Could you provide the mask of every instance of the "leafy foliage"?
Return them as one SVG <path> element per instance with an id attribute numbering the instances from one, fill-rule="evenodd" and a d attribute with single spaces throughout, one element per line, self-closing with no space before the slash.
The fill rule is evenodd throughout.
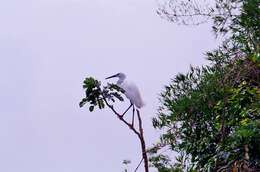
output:
<path id="1" fill-rule="evenodd" d="M 105 104 L 104 99 L 107 99 L 113 102 L 117 101 L 115 100 L 124 101 L 123 97 L 122 97 L 121 93 L 124 93 L 124 90 L 116 85 L 108 83 L 108 85 L 101 88 L 101 82 L 97 80 L 92 77 L 88 77 L 84 80 L 83 84 L 83 88 L 85 91 L 85 97 L 80 101 L 79 106 L 82 107 L 87 103 L 89 103 L 89 111 L 92 112 L 96 106 L 100 109 L 101 109 L 105 108 Z"/>
<path id="2" fill-rule="evenodd" d="M 259 31 L 260 24 L 259 20 L 260 16 L 260 0 L 234 0 L 230 1 L 222 0 L 216 0 L 215 7 L 206 6 L 202 8 L 194 1 L 186 1 L 186 3 L 171 3 L 172 15 L 166 11 L 161 11 L 160 15 L 164 15 L 170 18 L 172 22 L 178 22 L 180 19 L 186 22 L 194 16 L 203 16 L 213 19 L 213 29 L 216 34 L 226 34 L 228 37 L 219 48 L 206 54 L 211 64 L 207 66 L 197 67 L 191 67 L 187 74 L 178 74 L 172 81 L 170 85 L 166 86 L 164 91 L 161 95 L 161 105 L 159 109 L 157 117 L 153 119 L 153 127 L 160 129 L 163 133 L 160 139 L 160 144 L 188 157 L 185 168 L 182 165 L 182 170 L 215 171 L 230 171 L 235 168 L 255 170 L 260 168 L 260 150 L 259 146 L 260 140 L 259 126 L 260 120 L 260 55 L 259 49 L 260 29 Z M 164 157 L 156 149 L 157 158 L 150 160 L 156 167 L 157 161 L 161 162 L 161 165 L 169 170 L 173 169 L 174 166 L 169 165 L 169 159 L 166 161 L 159 158 Z M 157 166 L 159 170 L 163 167 Z"/>
<path id="3" fill-rule="evenodd" d="M 254 165 L 258 166 L 260 161 L 260 157 L 255 155 L 260 155 L 259 149 L 255 142 L 260 142 L 259 137 L 260 108 L 259 105 L 260 101 L 259 86 L 251 85 L 244 81 L 235 87 L 223 82 L 223 78 L 222 73 L 214 68 L 209 68 L 197 69 L 191 68 L 191 72 L 185 75 L 180 74 L 173 80 L 171 85 L 166 87 L 161 96 L 161 101 L 163 105 L 160 107 L 158 117 L 153 119 L 153 125 L 157 128 L 166 130 L 162 136 L 161 141 L 177 152 L 184 152 L 191 156 L 191 162 L 196 165 L 198 169 L 214 169 L 239 157 L 243 160 L 244 154 L 243 145 L 248 144 L 250 147 L 249 157 L 254 157 Z"/>
<path id="4" fill-rule="evenodd" d="M 131 122 L 130 122 L 124 118 L 124 116 L 128 110 L 132 107 L 133 107 L 132 103 L 126 110 L 126 111 L 121 114 L 114 108 L 113 104 L 117 99 L 120 101 L 124 101 L 124 100 L 121 94 L 125 92 L 122 88 L 114 84 L 109 83 L 101 89 L 101 82 L 97 80 L 92 77 L 89 77 L 84 80 L 83 84 L 83 88 L 85 91 L 85 96 L 78 105 L 82 107 L 88 103 L 90 105 L 89 107 L 89 111 L 92 112 L 97 105 L 100 109 L 104 109 L 106 105 L 114 114 L 122 122 L 137 136 L 139 140 L 141 145 L 142 155 L 142 160 L 137 167 L 136 170 L 137 170 L 143 161 L 144 165 L 144 168 L 145 172 L 149 172 L 149 167 L 147 154 L 146 149 L 145 141 L 143 133 L 142 121 L 139 110 L 136 110 L 137 114 L 137 118 L 138 120 L 136 125 L 134 123 L 134 111 L 132 118 Z M 123 164 L 127 166 L 130 162 L 131 161 L 124 161 Z M 128 169 L 123 170 L 126 172 L 127 170 Z M 112 103 L 108 101 L 112 101 L 113 103 Z M 135 111 L 134 107 L 133 109 Z M 138 127 L 136 127 L 137 124 Z"/>
<path id="5" fill-rule="evenodd" d="M 243 37 L 253 37 L 255 36 L 259 38 L 259 17 L 260 13 L 259 6 L 259 0 L 213 0 L 215 1 L 207 0 L 165 0 L 160 6 L 157 12 L 161 17 L 178 24 L 191 25 L 198 25 L 206 22 L 211 20 L 213 23 L 212 29 L 216 34 L 216 36 L 225 34 L 229 32 L 232 36 L 234 33 L 238 33 L 240 41 L 242 41 Z M 254 34 L 251 33 L 254 32 Z"/>
<path id="6" fill-rule="evenodd" d="M 129 164 L 131 164 L 131 160 L 123 160 L 122 164 L 125 166 L 124 172 L 128 172 L 128 170 L 127 169 Z"/>

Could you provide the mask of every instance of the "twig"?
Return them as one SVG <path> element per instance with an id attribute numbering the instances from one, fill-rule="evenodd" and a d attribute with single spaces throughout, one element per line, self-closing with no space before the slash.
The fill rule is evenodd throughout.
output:
<path id="1" fill-rule="evenodd" d="M 124 119 L 122 115 L 121 115 L 115 110 L 113 106 L 108 103 L 106 99 L 104 99 L 105 102 L 108 107 L 116 114 L 118 118 L 126 124 L 137 136 L 138 134 L 138 137 L 140 137 L 140 133 L 138 133 L 138 131 L 129 123 Z"/>
<path id="2" fill-rule="evenodd" d="M 132 124 L 126 121 L 123 117 L 125 113 L 129 110 L 131 106 L 135 106 L 134 105 L 130 105 L 130 107 L 121 115 L 114 109 L 113 105 L 110 105 L 106 99 L 104 95 L 101 96 L 105 99 L 104 100 L 105 104 L 110 108 L 119 119 L 120 120 L 124 123 L 137 135 L 139 139 L 141 144 L 142 154 L 142 160 L 138 166 L 136 170 L 138 169 L 143 160 L 144 160 L 144 164 L 145 172 L 149 172 L 148 163 L 148 159 L 146 149 L 145 141 L 143 131 L 142 124 L 142 120 L 140 116 L 140 112 L 137 110 L 136 109 L 137 113 L 139 126 L 139 131 L 134 127 L 134 123 L 133 120 L 135 119 L 132 119 Z M 133 116 L 134 114 L 134 109 L 133 111 Z"/>
<path id="3" fill-rule="evenodd" d="M 139 168 L 143 160 L 143 158 L 142 158 L 135 170 L 134 172 L 137 172 L 138 168 Z"/>
<path id="4" fill-rule="evenodd" d="M 121 116 L 123 117 L 128 111 L 132 106 L 135 106 L 131 103 L 130 105 Z"/>
<path id="5" fill-rule="evenodd" d="M 139 138 L 141 143 L 142 153 L 142 154 L 144 161 L 145 172 L 148 172 L 149 171 L 148 166 L 148 159 L 147 155 L 145 142 L 143 133 L 142 122 L 140 115 L 139 109 L 138 111 L 137 109 L 137 113 L 139 124 L 139 130 L 140 134 Z"/>

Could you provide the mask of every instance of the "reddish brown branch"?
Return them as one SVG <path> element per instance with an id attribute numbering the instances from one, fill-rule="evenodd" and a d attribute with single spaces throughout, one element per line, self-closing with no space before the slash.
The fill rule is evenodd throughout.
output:
<path id="1" fill-rule="evenodd" d="M 145 141 L 143 131 L 142 124 L 142 120 L 140 116 L 140 113 L 137 109 L 138 123 L 139 131 L 134 127 L 134 123 L 133 120 L 135 119 L 132 119 L 132 123 L 127 122 L 124 118 L 123 119 L 124 114 L 120 115 L 114 108 L 112 104 L 111 106 L 103 96 L 106 105 L 110 108 L 119 119 L 120 120 L 127 125 L 130 129 L 131 130 L 137 135 L 139 139 L 141 144 L 142 154 L 142 159 L 144 160 L 144 164 L 145 172 L 149 172 L 148 163 L 148 159 L 146 149 Z M 139 163 L 137 168 L 137 170 L 140 165 Z M 133 112 L 134 114 L 134 111 Z"/>
<path id="2" fill-rule="evenodd" d="M 142 153 L 142 154 L 144 161 L 145 172 L 148 172 L 149 171 L 148 166 L 148 159 L 146 149 L 145 141 L 143 133 L 142 122 L 140 115 L 140 113 L 137 109 L 137 113 L 139 124 L 139 128 L 140 136 L 139 138 L 141 143 Z"/>
<path id="3" fill-rule="evenodd" d="M 123 115 L 121 115 L 115 110 L 113 106 L 108 103 L 106 99 L 104 99 L 104 100 L 106 104 L 116 115 L 120 120 L 124 123 L 137 135 L 138 135 L 139 138 L 140 133 L 138 133 L 138 132 L 134 127 L 134 126 L 126 121 L 123 117 Z"/>
<path id="4" fill-rule="evenodd" d="M 143 158 L 142 158 L 135 170 L 134 172 L 137 172 L 138 168 L 139 168 L 143 160 Z"/>

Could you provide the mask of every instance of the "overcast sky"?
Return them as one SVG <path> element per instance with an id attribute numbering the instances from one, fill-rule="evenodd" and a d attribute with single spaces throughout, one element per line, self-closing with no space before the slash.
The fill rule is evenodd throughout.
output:
<path id="1" fill-rule="evenodd" d="M 123 72 L 140 87 L 146 105 L 141 111 L 143 117 L 145 134 L 147 146 L 151 146 L 158 138 L 159 133 L 152 128 L 151 118 L 155 116 L 158 105 L 158 96 L 164 85 L 168 84 L 175 74 L 187 71 L 190 64 L 199 65 L 206 63 L 203 53 L 215 47 L 215 41 L 208 24 L 197 27 L 190 27 L 178 26 L 161 19 L 156 13 L 157 4 L 155 0 L 46 0 L 7 0 L 0 3 L 0 78 L 0 104 L 0 171 L 7 172 L 119 172 L 123 171 L 122 160 L 127 159 L 133 160 L 128 170 L 132 172 L 140 160 L 140 146 L 137 138 L 108 110 L 90 113 L 87 108 L 79 109 L 78 104 L 83 95 L 82 82 L 86 76 L 93 76 L 102 81 L 106 77 L 119 72 Z M 118 104 L 119 109 L 126 106 Z"/>

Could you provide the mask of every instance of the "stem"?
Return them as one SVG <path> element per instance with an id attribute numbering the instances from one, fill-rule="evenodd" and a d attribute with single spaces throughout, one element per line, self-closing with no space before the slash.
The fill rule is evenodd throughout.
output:
<path id="1" fill-rule="evenodd" d="M 134 126 L 133 120 L 132 118 L 132 123 L 127 122 L 123 117 L 125 115 L 121 115 L 114 109 L 113 105 L 110 105 L 107 101 L 104 96 L 103 96 L 105 103 L 114 113 L 119 119 L 120 120 L 128 126 L 130 130 L 132 130 L 138 137 L 140 141 L 141 145 L 142 155 L 142 159 L 144 160 L 144 164 L 145 172 L 149 172 L 148 163 L 148 159 L 146 149 L 145 141 L 143 131 L 142 124 L 142 120 L 140 116 L 140 112 L 137 110 L 136 109 L 137 113 L 139 126 L 139 132 Z M 139 163 L 138 167 L 135 169 L 137 170 L 141 163 Z M 127 111 L 128 111 L 131 106 L 130 106 Z M 133 112 L 134 114 L 134 111 Z"/>
<path id="2" fill-rule="evenodd" d="M 128 111 L 132 106 L 135 106 L 131 103 L 130 105 L 126 110 L 121 116 L 123 117 Z"/>
<path id="3" fill-rule="evenodd" d="M 134 172 L 137 172 L 138 168 L 139 168 L 143 160 L 143 158 L 142 158 L 135 170 Z"/>
<path id="4" fill-rule="evenodd" d="M 142 122 L 140 115 L 140 113 L 137 109 L 137 113 L 139 124 L 139 130 L 140 134 L 139 138 L 141 143 L 142 152 L 142 156 L 144 160 L 144 164 L 145 172 L 149 172 L 148 165 L 148 159 L 146 149 L 145 141 L 143 133 Z"/>

